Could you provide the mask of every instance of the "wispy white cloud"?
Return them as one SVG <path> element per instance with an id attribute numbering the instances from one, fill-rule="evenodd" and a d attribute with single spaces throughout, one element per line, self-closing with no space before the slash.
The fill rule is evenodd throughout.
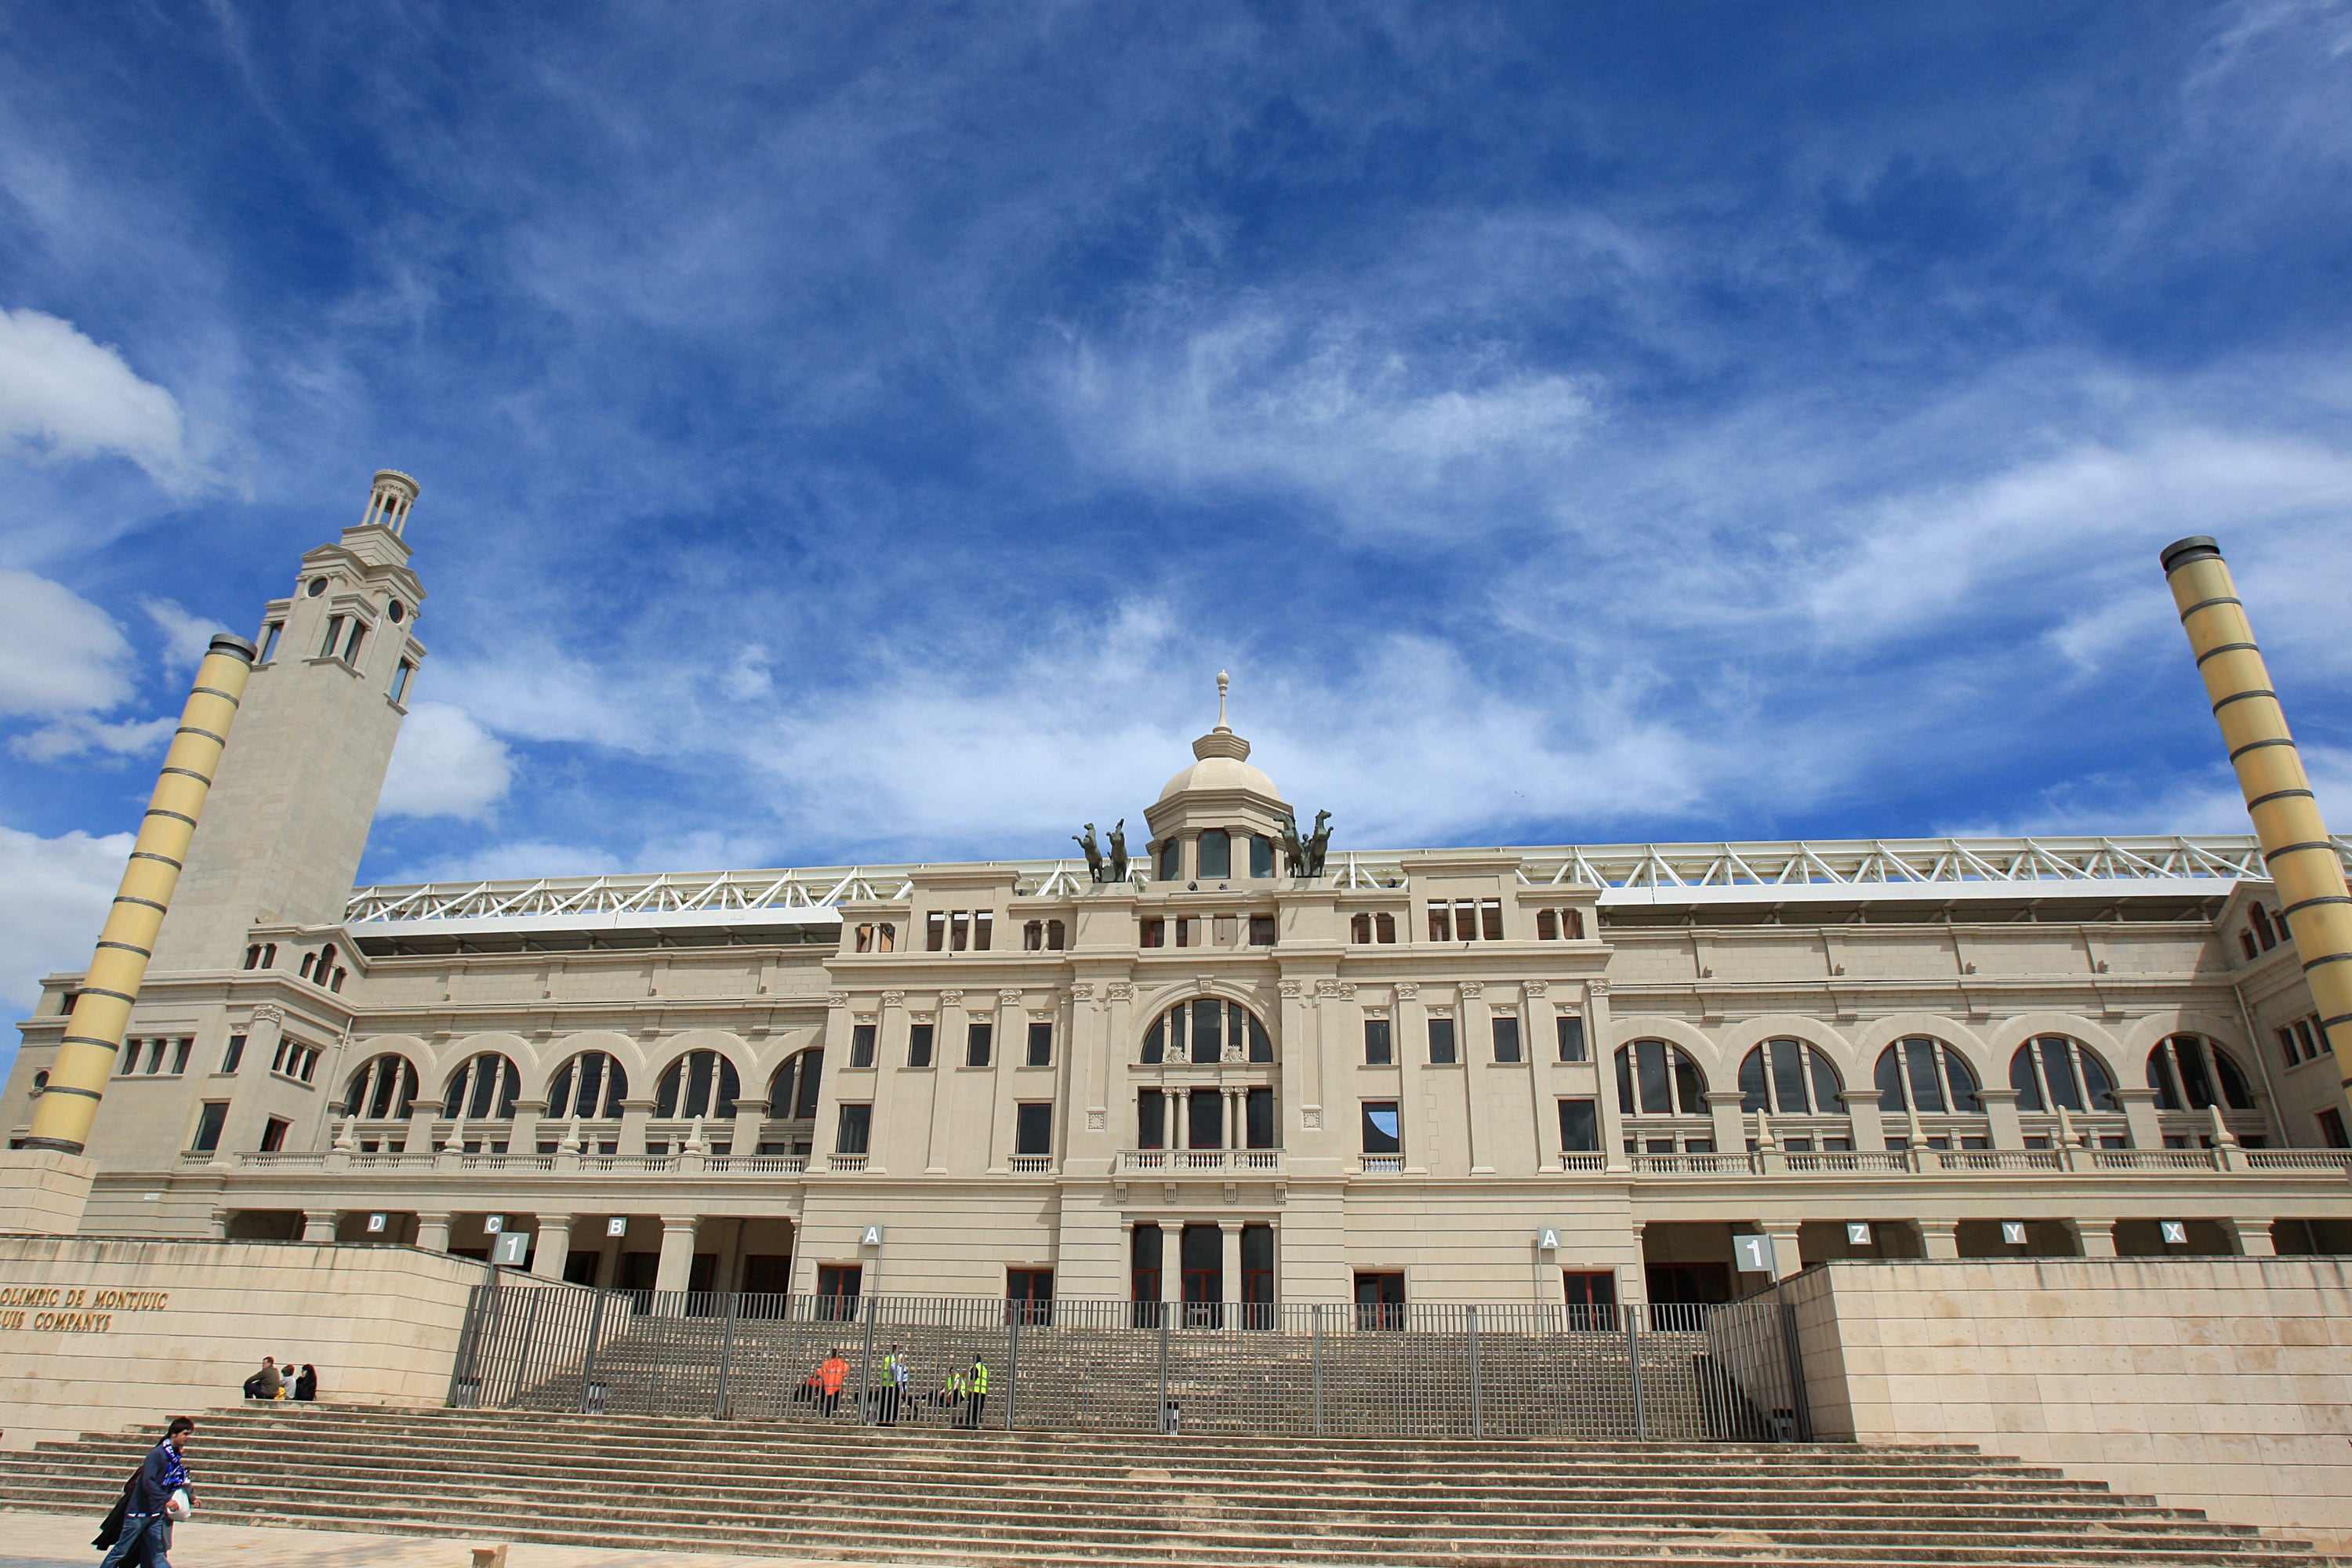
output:
<path id="1" fill-rule="evenodd" d="M 446 816 L 476 822 L 488 816 L 507 793 L 514 773 L 513 759 L 505 744 L 483 728 L 465 709 L 448 703 L 421 700 L 414 704 L 403 722 L 378 807 L 378 816 L 416 817 Z"/>
<path id="2" fill-rule="evenodd" d="M 61 462 L 109 455 L 127 458 L 166 490 L 184 494 L 204 485 L 210 477 L 191 448 L 180 403 L 167 390 L 138 376 L 115 348 L 95 342 L 67 321 L 33 309 L 0 311 L 0 437 L 21 458 Z"/>
<path id="3" fill-rule="evenodd" d="M 133 689 L 130 668 L 133 650 L 120 628 L 107 612 L 58 584 L 26 571 L 0 567 L 0 716 L 56 716 L 108 710 L 130 698 Z"/>
<path id="4" fill-rule="evenodd" d="M 174 673 L 193 671 L 205 656 L 214 637 L 228 630 L 218 621 L 191 613 L 171 599 L 151 597 L 142 601 L 142 607 L 164 637 L 162 657 L 164 669 Z"/>
<path id="5" fill-rule="evenodd" d="M 122 873 L 133 838 L 128 832 L 96 837 L 78 831 L 49 838 L 0 826 L 0 883 L 8 892 L 0 901 L 0 997 L 26 1014 L 38 997 L 40 975 L 59 971 L 79 972 L 88 964 L 97 933 Z"/>
<path id="6" fill-rule="evenodd" d="M 82 715 L 71 715 L 8 739 L 9 752 L 30 762 L 53 763 L 81 757 L 121 759 L 161 749 L 169 740 L 176 723 L 169 715 L 145 721 L 133 720 L 108 722 Z"/>

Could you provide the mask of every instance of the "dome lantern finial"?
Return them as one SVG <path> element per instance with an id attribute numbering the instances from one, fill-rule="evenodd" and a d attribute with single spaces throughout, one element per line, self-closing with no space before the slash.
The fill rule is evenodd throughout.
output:
<path id="1" fill-rule="evenodd" d="M 1221 668 L 1216 677 L 1216 682 L 1219 693 L 1219 710 L 1216 730 L 1224 731 L 1230 729 L 1227 718 L 1227 699 L 1230 684 L 1230 675 Z"/>

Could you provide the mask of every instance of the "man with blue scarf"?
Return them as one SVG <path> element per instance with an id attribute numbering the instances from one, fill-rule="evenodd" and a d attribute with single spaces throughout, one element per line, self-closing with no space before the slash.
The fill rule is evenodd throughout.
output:
<path id="1" fill-rule="evenodd" d="M 163 1439 L 150 1452 L 127 1485 L 117 1508 L 121 1516 L 120 1530 L 100 1568 L 120 1568 L 136 1556 L 150 1568 L 170 1568 L 167 1553 L 171 1543 L 169 1504 L 175 1491 L 192 1486 L 182 1453 L 195 1424 L 186 1416 L 173 1417 Z M 107 1545 L 106 1526 L 94 1544 Z M 106 1525 L 113 1526 L 116 1521 L 110 1516 Z"/>

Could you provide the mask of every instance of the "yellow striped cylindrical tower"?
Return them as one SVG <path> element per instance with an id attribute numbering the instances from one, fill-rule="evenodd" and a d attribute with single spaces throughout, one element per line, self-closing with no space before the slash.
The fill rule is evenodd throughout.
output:
<path id="1" fill-rule="evenodd" d="M 2235 585 L 2214 539 L 2197 536 L 2178 541 L 2162 552 L 2161 562 L 2210 697 L 2344 1086 L 2352 1090 L 2352 899 L 2336 845 L 2328 834 Z"/>
<path id="2" fill-rule="evenodd" d="M 83 984 L 76 994 L 60 1047 L 37 1106 L 24 1147 L 81 1153 L 122 1043 L 125 1030 L 256 658 L 256 647 L 240 637 L 215 636 L 200 667 Z"/>

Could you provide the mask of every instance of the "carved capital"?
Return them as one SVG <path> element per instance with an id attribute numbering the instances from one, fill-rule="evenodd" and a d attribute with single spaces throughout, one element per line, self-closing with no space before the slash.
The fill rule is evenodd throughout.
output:
<path id="1" fill-rule="evenodd" d="M 1093 1000 L 1093 987 L 1091 982 L 1075 982 L 1069 988 L 1068 995 L 1075 1002 L 1084 1002 Z"/>
<path id="2" fill-rule="evenodd" d="M 881 993 L 882 1005 L 886 1007 L 900 1007 L 905 1000 L 906 993 L 901 990 L 891 990 Z"/>
<path id="3" fill-rule="evenodd" d="M 1548 995 L 1548 983 L 1540 980 L 1525 982 L 1522 987 L 1524 995 L 1530 1000 L 1540 1000 Z"/>
<path id="4" fill-rule="evenodd" d="M 1457 991 L 1460 997 L 1465 1000 L 1479 997 L 1483 993 L 1483 983 L 1476 981 L 1465 981 L 1458 983 Z"/>
<path id="5" fill-rule="evenodd" d="M 832 991 L 827 993 L 827 1006 L 835 1008 L 846 1006 L 849 999 L 847 993 L 841 991 Z"/>
<path id="6" fill-rule="evenodd" d="M 1001 989 L 997 994 L 998 1001 L 1001 1007 L 1011 1009 L 1018 1009 L 1022 1006 L 1023 994 L 1019 989 Z"/>
<path id="7" fill-rule="evenodd" d="M 1609 994 L 1610 989 L 1609 982 L 1604 978 L 1596 978 L 1586 983 L 1587 995 L 1594 997 L 1603 997 Z"/>
<path id="8" fill-rule="evenodd" d="M 1134 989 L 1131 984 L 1124 982 L 1115 982 L 1108 984 L 1106 990 L 1106 999 L 1114 1002 L 1122 1002 L 1133 1000 Z"/>
<path id="9" fill-rule="evenodd" d="M 251 1011 L 250 1023 L 256 1025 L 265 1023 L 282 1025 L 284 1018 L 284 1010 L 275 1003 L 264 1003 L 255 1006 Z"/>
<path id="10" fill-rule="evenodd" d="M 1394 994 L 1398 1001 L 1408 1001 L 1417 999 L 1418 994 L 1418 983 L 1403 982 L 1394 985 Z"/>
<path id="11" fill-rule="evenodd" d="M 944 990 L 940 993 L 940 1002 L 942 1008 L 959 1006 L 962 1004 L 964 994 L 961 990 Z"/>
<path id="12" fill-rule="evenodd" d="M 1351 999 L 1356 992 L 1353 984 L 1331 979 L 1323 979 L 1316 982 L 1315 994 L 1319 999 Z"/>
<path id="13" fill-rule="evenodd" d="M 1293 978 L 1285 978 L 1279 982 L 1279 994 L 1286 998 L 1299 998 L 1304 993 L 1304 984 L 1300 980 Z"/>

